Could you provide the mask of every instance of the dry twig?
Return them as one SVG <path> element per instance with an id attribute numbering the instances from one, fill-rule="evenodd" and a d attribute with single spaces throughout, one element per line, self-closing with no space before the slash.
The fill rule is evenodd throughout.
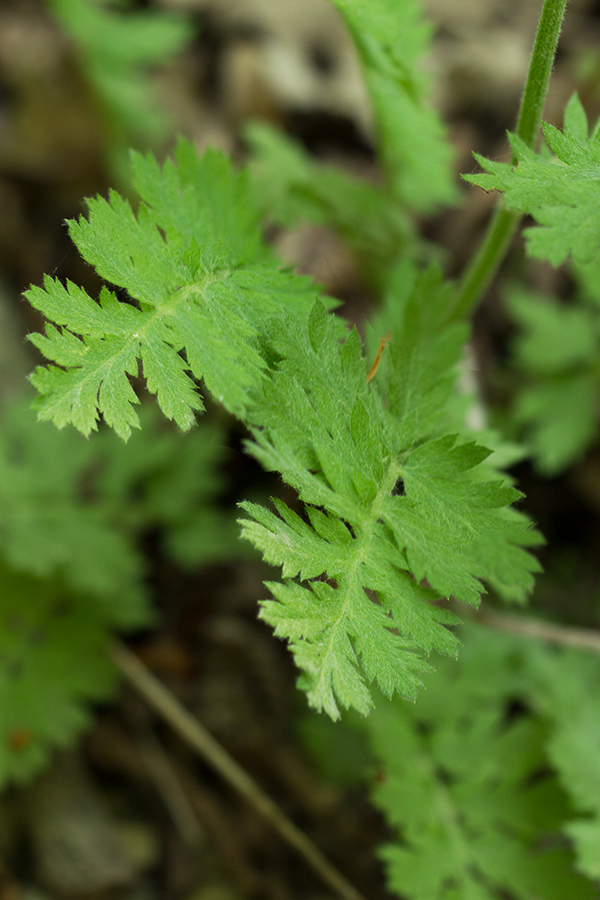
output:
<path id="1" fill-rule="evenodd" d="M 475 620 L 481 624 L 516 634 L 525 637 L 541 640 L 558 645 L 578 649 L 587 650 L 600 655 L 600 630 L 575 628 L 518 616 L 505 615 L 489 611 L 485 611 L 478 614 Z"/>
<path id="2" fill-rule="evenodd" d="M 315 845 L 283 812 L 279 807 L 190 712 L 186 710 L 176 698 L 125 645 L 115 642 L 110 649 L 111 657 L 128 682 L 141 694 L 149 705 L 165 719 L 182 739 L 192 747 L 233 787 L 249 801 L 272 825 L 284 840 L 299 853 L 324 883 L 344 900 L 366 900 L 363 896 L 330 862 Z"/>

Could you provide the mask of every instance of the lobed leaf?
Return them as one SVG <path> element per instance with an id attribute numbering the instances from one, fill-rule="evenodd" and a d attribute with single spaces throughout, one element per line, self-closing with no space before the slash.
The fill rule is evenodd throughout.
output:
<path id="1" fill-rule="evenodd" d="M 589 263 L 597 257 L 600 246 L 600 146 L 597 127 L 589 137 L 586 118 L 578 98 L 574 94 L 567 109 L 563 133 L 550 124 L 544 124 L 544 133 L 548 144 L 554 155 L 539 155 L 530 150 L 516 135 L 508 135 L 517 165 L 491 161 L 475 154 L 476 159 L 488 174 L 482 175 L 464 175 L 464 179 L 485 189 L 503 191 L 508 207 L 532 216 L 538 224 L 525 230 L 528 254 L 548 261 L 557 267 L 571 254 L 577 264 Z"/>
<path id="2" fill-rule="evenodd" d="M 570 814 L 568 799 L 547 763 L 547 721 L 529 702 L 543 682 L 535 659 L 545 657 L 539 646 L 491 632 L 470 628 L 464 632 L 465 643 L 458 663 L 441 662 L 439 671 L 426 677 L 426 690 L 416 706 L 397 701 L 379 703 L 364 726 L 380 767 L 372 796 L 395 830 L 397 839 L 381 848 L 380 854 L 385 863 L 389 889 L 412 900 L 454 900 L 459 897 L 495 900 L 499 897 L 548 900 L 593 897 L 594 886 L 574 872 L 573 855 L 558 838 Z M 582 839 L 593 839 L 593 822 L 567 826 L 574 835 L 582 825 Z M 521 707 L 518 716 L 508 711 L 517 701 Z M 532 668 L 538 669 L 537 686 L 532 677 Z"/>
<path id="3" fill-rule="evenodd" d="M 526 382 L 517 395 L 514 407 L 514 419 L 523 429 L 525 438 L 541 472 L 553 475 L 582 456 L 597 435 L 597 400 L 600 386 L 596 360 L 600 335 L 600 323 L 597 306 L 586 301 L 587 295 L 581 291 L 572 306 L 561 305 L 552 299 L 513 289 L 508 298 L 509 308 L 522 329 L 513 345 L 516 366 L 525 376 Z"/>
<path id="4" fill-rule="evenodd" d="M 278 471 L 305 504 L 303 516 L 275 500 L 276 514 L 253 504 L 241 504 L 253 519 L 242 521 L 242 534 L 259 548 L 268 562 L 282 566 L 284 585 L 269 585 L 275 599 L 262 602 L 261 616 L 290 644 L 311 704 L 337 718 L 340 706 L 353 706 L 366 713 L 371 703 L 367 685 L 375 680 L 384 693 L 414 697 L 430 650 L 455 654 L 456 642 L 445 626 L 457 620 L 431 602 L 445 596 L 477 605 L 485 579 L 511 598 L 521 599 L 530 587 L 537 564 L 524 547 L 537 540 L 523 516 L 505 508 L 521 495 L 483 467 L 489 451 L 445 433 L 443 413 L 453 381 L 458 345 L 441 326 L 429 331 L 421 321 L 442 313 L 445 290 L 430 273 L 416 280 L 403 302 L 390 304 L 405 307 L 390 335 L 391 346 L 413 340 L 412 353 L 389 355 L 381 393 L 366 382 L 367 369 L 357 333 L 352 331 L 343 345 L 337 343 L 334 324 L 322 306 L 314 305 L 307 334 L 289 320 L 273 327 L 270 342 L 277 362 L 251 409 L 254 441 L 248 449 L 267 469 Z M 395 397 L 398 385 L 403 385 L 402 402 L 384 404 L 384 396 Z M 424 285 L 432 289 L 429 308 L 421 304 Z M 419 418 L 422 392 L 430 393 L 424 417 Z M 421 371 L 430 373 L 421 385 Z"/>
<path id="5" fill-rule="evenodd" d="M 104 287 L 96 302 L 81 289 L 46 277 L 43 288 L 32 287 L 26 296 L 54 325 L 48 325 L 45 336 L 33 334 L 32 341 L 55 366 L 38 369 L 31 379 L 40 394 L 36 405 L 41 419 L 52 419 L 60 427 L 70 422 L 86 435 L 96 428 L 100 413 L 125 441 L 139 424 L 134 407 L 137 401 L 130 379 L 141 373 L 165 415 L 185 431 L 194 423 L 194 413 L 204 408 L 195 384 L 200 378 L 225 407 L 239 414 L 248 404 L 250 388 L 261 380 L 264 364 L 258 343 L 263 320 L 285 308 L 305 318 L 314 296 L 310 281 L 277 268 L 263 244 L 245 173 L 236 173 L 226 158 L 211 150 L 200 160 L 191 146 L 181 142 L 177 151 L 177 163 L 167 161 L 161 170 L 152 155 L 133 157 L 134 183 L 143 201 L 137 213 L 116 193 L 89 201 L 89 218 L 70 223 L 70 234 L 84 256 L 105 280 L 126 292 L 123 297 Z"/>
<path id="6" fill-rule="evenodd" d="M 395 196 L 410 209 L 424 213 L 457 199 L 451 171 L 452 151 L 446 139 L 445 129 L 437 112 L 428 106 L 429 85 L 422 59 L 429 49 L 431 27 L 422 18 L 421 5 L 415 0 L 338 0 L 332 0 L 347 22 L 358 49 L 373 105 L 379 141 L 379 153 L 391 188 Z"/>

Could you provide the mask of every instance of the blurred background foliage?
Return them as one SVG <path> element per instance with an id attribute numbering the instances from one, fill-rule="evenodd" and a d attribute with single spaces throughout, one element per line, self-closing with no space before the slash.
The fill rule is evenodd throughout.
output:
<path id="1" fill-rule="evenodd" d="M 278 254 L 342 300 L 344 314 L 364 325 L 382 266 L 407 246 L 417 259 L 428 258 L 434 241 L 450 275 L 457 275 L 477 243 L 495 198 L 460 186 L 462 209 L 448 207 L 416 225 L 383 193 L 374 151 L 375 120 L 353 45 L 333 7 L 324 0 L 135 0 L 111 3 L 88 0 L 4 0 L 0 10 L 0 634 L 6 648 L 0 664 L 0 764 L 6 777 L 22 780 L 43 764 L 46 745 L 81 732 L 91 721 L 83 701 L 72 704 L 60 722 L 53 715 L 56 690 L 101 702 L 115 695 L 114 676 L 82 638 L 118 627 L 132 631 L 142 657 L 299 821 L 309 822 L 312 836 L 373 898 L 386 895 L 374 850 L 390 832 L 368 803 L 357 769 L 375 765 L 364 734 L 350 723 L 344 732 L 298 712 L 288 657 L 256 618 L 256 599 L 264 593 L 261 567 L 236 540 L 232 501 L 275 489 L 241 451 L 241 435 L 219 412 L 210 411 L 206 425 L 182 439 L 162 426 L 148 409 L 144 430 L 124 449 L 102 432 L 88 443 L 75 434 L 36 424 L 25 381 L 36 360 L 24 336 L 40 324 L 20 293 L 48 272 L 98 290 L 95 277 L 71 247 L 63 221 L 82 212 L 82 199 L 115 186 L 125 191 L 128 147 L 168 154 L 178 134 L 191 138 L 199 150 L 213 144 L 252 164 L 265 205 L 275 196 L 280 214 L 267 225 Z M 0 897 L 104 896 L 118 888 L 126 900 L 160 897 L 233 898 L 254 894 L 278 900 L 317 893 L 309 875 L 237 798 L 233 797 L 168 734 L 153 729 L 148 713 L 134 696 L 124 692 L 118 705 L 103 707 L 81 753 L 66 752 L 26 791 L 5 790 L 0 805 Z M 529 441 L 535 456 L 514 469 L 530 513 L 549 540 L 533 608 L 564 623 L 597 626 L 600 613 L 600 456 L 597 440 L 597 273 L 582 275 L 527 260 L 518 243 L 505 266 L 505 277 L 476 314 L 472 347 L 479 391 L 506 432 Z M 539 4 L 500 0 L 430 0 L 424 5 L 436 26 L 428 74 L 453 142 L 455 174 L 472 170 L 471 149 L 495 158 L 505 153 L 505 129 L 513 126 Z M 571 0 L 545 118 L 560 125 L 565 102 L 576 87 L 593 121 L 600 111 L 600 9 L 594 0 Z M 536 713 L 534 743 L 552 718 L 552 703 L 577 705 L 584 725 L 556 731 L 557 760 L 572 752 L 586 766 L 599 737 L 579 670 L 564 680 L 577 700 L 522 693 L 515 684 L 515 650 L 508 648 L 500 669 L 511 674 L 496 685 L 505 715 L 527 708 Z M 27 703 L 6 690 L 20 657 L 44 639 L 29 676 L 41 689 L 24 689 L 36 721 L 45 713 L 45 730 L 33 741 L 23 716 Z M 72 608 L 79 610 L 69 656 L 53 657 L 53 631 Z M 543 411 L 560 405 L 576 424 L 545 440 Z M 417 741 L 427 741 L 427 706 L 401 726 Z M 582 815 L 594 815 L 572 772 L 562 778 Z M 563 330 L 576 331 L 581 351 L 575 360 L 560 357 Z M 386 231 L 368 218 L 373 196 L 388 206 Z M 552 297 L 553 319 L 537 316 L 539 297 Z M 147 631 L 149 603 L 160 628 Z M 287 158 L 296 186 L 284 177 Z"/>

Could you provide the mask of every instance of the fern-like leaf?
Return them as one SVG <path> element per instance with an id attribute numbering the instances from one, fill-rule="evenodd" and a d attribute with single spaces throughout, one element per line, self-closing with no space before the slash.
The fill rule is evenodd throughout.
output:
<path id="1" fill-rule="evenodd" d="M 547 726 L 544 718 L 522 704 L 534 686 L 522 656 L 523 642 L 471 628 L 465 632 L 465 644 L 458 664 L 441 663 L 439 671 L 426 678 L 426 690 L 415 707 L 400 701 L 379 703 L 364 725 L 381 766 L 372 796 L 397 832 L 398 841 L 382 847 L 390 890 L 410 900 L 497 900 L 500 896 L 516 900 L 558 900 L 594 897 L 594 885 L 574 872 L 572 853 L 560 842 L 559 833 L 570 813 L 568 800 L 548 766 L 546 754 Z M 519 699 L 524 709 L 520 715 L 509 714 L 510 704 Z"/>
<path id="2" fill-rule="evenodd" d="M 459 328 L 449 341 L 448 331 L 428 348 L 414 349 L 421 358 L 394 356 L 388 364 L 388 393 L 392 398 L 401 383 L 402 395 L 385 406 L 380 393 L 369 386 L 359 336 L 353 331 L 342 347 L 336 342 L 333 321 L 318 304 L 311 315 L 308 333 L 278 322 L 271 341 L 281 360 L 252 408 L 255 442 L 249 449 L 267 469 L 278 470 L 306 505 L 306 520 L 278 501 L 276 515 L 253 504 L 242 504 L 254 519 L 243 523 L 243 534 L 261 550 L 268 562 L 282 566 L 285 584 L 269 584 L 275 600 L 263 602 L 261 614 L 291 646 L 312 705 L 338 718 L 340 704 L 367 712 L 371 704 L 368 683 L 375 680 L 387 695 L 397 692 L 413 698 L 428 652 L 455 653 L 455 638 L 443 627 L 457 619 L 431 601 L 453 595 L 466 603 L 478 604 L 484 578 L 510 595 L 520 597 L 530 587 L 535 561 L 522 547 L 535 539 L 525 519 L 502 508 L 519 497 L 518 492 L 492 476 L 481 478 L 478 470 L 489 452 L 443 431 L 443 408 L 451 380 L 447 370 L 449 347 L 463 331 Z M 417 289 L 406 304 L 404 326 L 419 337 L 420 293 Z M 420 411 L 420 365 L 436 373 L 428 407 Z M 439 309 L 446 292 L 428 275 L 431 306 Z M 390 338 L 402 348 L 402 328 Z"/>
<path id="3" fill-rule="evenodd" d="M 518 165 L 495 162 L 475 154 L 476 159 L 488 174 L 462 176 L 469 182 L 488 190 L 503 191 L 508 207 L 532 216 L 539 225 L 525 229 L 528 252 L 533 256 L 548 260 L 556 266 L 564 262 L 571 253 L 576 263 L 582 264 L 590 262 L 597 256 L 600 245 L 600 133 L 597 125 L 589 137 L 587 119 L 578 98 L 574 95 L 567 107 L 563 132 L 549 124 L 544 124 L 544 135 L 553 154 L 538 155 L 530 149 L 516 135 L 508 135 Z"/>
<path id="4" fill-rule="evenodd" d="M 130 377 L 136 375 L 140 359 L 148 387 L 167 416 L 187 428 L 201 403 L 193 379 L 202 378 L 218 400 L 250 426 L 254 440 L 249 449 L 267 469 L 278 471 L 306 505 L 306 520 L 280 505 L 279 515 L 248 505 L 253 520 L 244 524 L 244 534 L 289 578 L 306 580 L 271 587 L 276 600 L 266 602 L 261 613 L 292 646 L 311 704 L 337 718 L 340 706 L 369 710 L 369 683 L 376 681 L 385 692 L 414 696 L 430 650 L 453 653 L 457 643 L 445 626 L 457 619 L 431 601 L 452 596 L 476 605 L 486 582 L 506 596 L 520 600 L 531 585 L 537 563 L 524 548 L 537 540 L 525 517 L 507 507 L 521 495 L 484 463 L 489 452 L 462 436 L 451 407 L 465 328 L 447 323 L 449 291 L 435 269 L 418 278 L 411 265 L 399 267 L 388 300 L 390 342 L 379 374 L 370 381 L 359 335 L 329 313 L 308 280 L 278 270 L 262 240 L 244 173 L 236 174 L 222 156 L 210 152 L 200 161 L 189 144 L 180 144 L 176 161 L 160 169 L 152 157 L 134 157 L 136 186 L 143 202 L 136 216 L 121 197 L 90 201 L 90 218 L 71 225 L 72 238 L 104 279 L 127 290 L 124 300 L 105 287 L 97 303 L 80 289 L 49 280 L 45 290 L 32 288 L 28 298 L 53 321 L 46 336 L 33 336 L 34 343 L 62 368 L 39 369 L 33 379 L 40 392 L 39 413 L 61 425 L 71 421 L 86 434 L 96 426 L 98 413 L 124 438 L 137 423 Z"/>
<path id="5" fill-rule="evenodd" d="M 283 305 L 305 318 L 315 295 L 310 282 L 277 268 L 262 240 L 245 173 L 236 173 L 225 156 L 211 150 L 200 160 L 192 146 L 181 141 L 177 151 L 177 164 L 167 160 L 162 170 L 151 155 L 133 155 L 134 184 L 143 201 L 137 213 L 116 193 L 89 201 L 89 218 L 70 223 L 70 234 L 83 255 L 105 280 L 127 291 L 124 300 L 105 287 L 96 302 L 81 288 L 47 277 L 43 288 L 33 287 L 27 292 L 28 300 L 52 322 L 44 335 L 31 335 L 31 340 L 55 366 L 38 369 L 31 379 L 41 396 L 36 405 L 41 419 L 52 419 L 60 428 L 70 422 L 86 435 L 96 428 L 99 414 L 126 440 L 139 422 L 134 407 L 137 399 L 130 382 L 140 366 L 149 391 L 155 394 L 165 415 L 186 431 L 203 405 L 194 380 L 203 378 L 209 390 L 229 409 L 239 414 L 248 404 L 248 391 L 260 378 L 264 365 L 259 349 L 259 334 L 264 317 L 277 313 Z"/>
<path id="6" fill-rule="evenodd" d="M 379 140 L 379 153 L 391 187 L 396 197 L 410 209 L 420 212 L 430 212 L 442 204 L 455 201 L 456 193 L 451 171 L 452 150 L 446 139 L 444 126 L 436 111 L 428 106 L 430 89 L 423 59 L 429 48 L 431 28 L 422 17 L 421 3 L 413 0 L 332 0 L 347 22 L 361 58 L 368 88 L 372 99 Z"/>

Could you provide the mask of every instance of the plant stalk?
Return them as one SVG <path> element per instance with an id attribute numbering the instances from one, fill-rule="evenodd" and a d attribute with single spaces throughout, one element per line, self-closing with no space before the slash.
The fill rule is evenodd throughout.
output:
<path id="1" fill-rule="evenodd" d="M 600 655 L 600 630 L 585 628 L 574 628 L 540 620 L 513 615 L 500 614 L 493 611 L 485 611 L 478 614 L 473 620 L 486 626 L 518 635 L 523 637 L 546 642 L 559 646 L 588 651 Z"/>
<path id="2" fill-rule="evenodd" d="M 563 21 L 567 0 L 544 0 L 519 111 L 515 133 L 533 150 L 536 146 L 553 63 Z M 507 209 L 501 199 L 492 218 L 479 248 L 460 281 L 449 318 L 452 322 L 468 317 L 475 309 L 484 295 L 504 258 L 521 217 L 520 213 Z M 517 161 L 513 153 L 511 164 L 515 165 Z"/>
<path id="3" fill-rule="evenodd" d="M 299 853 L 318 876 L 342 900 L 365 900 L 364 896 L 339 872 L 307 836 L 298 828 L 228 752 L 187 709 L 182 706 L 177 699 L 160 680 L 155 677 L 136 655 L 120 642 L 114 642 L 110 649 L 110 657 L 125 678 L 145 699 L 152 708 L 169 723 L 176 733 L 190 746 L 261 814 L 266 818 L 285 841 Z"/>

